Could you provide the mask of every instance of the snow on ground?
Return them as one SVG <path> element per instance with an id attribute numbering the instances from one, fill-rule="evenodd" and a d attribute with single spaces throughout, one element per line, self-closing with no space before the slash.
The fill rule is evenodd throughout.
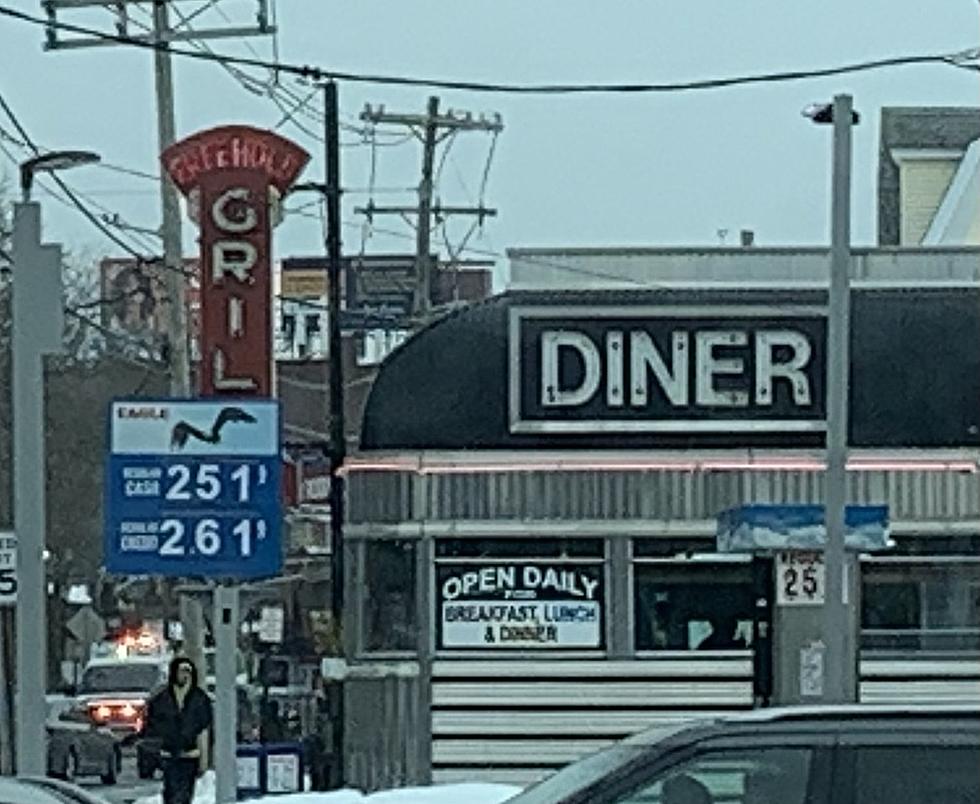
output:
<path id="1" fill-rule="evenodd" d="M 346 790 L 327 792 L 309 792 L 293 794 L 268 796 L 249 800 L 250 804 L 499 804 L 521 792 L 521 788 L 509 785 L 471 783 L 397 789 L 366 795 L 356 790 Z M 193 804 L 214 804 L 214 774 L 210 771 L 198 780 Z M 160 794 L 139 799 L 134 804 L 161 804 Z"/>

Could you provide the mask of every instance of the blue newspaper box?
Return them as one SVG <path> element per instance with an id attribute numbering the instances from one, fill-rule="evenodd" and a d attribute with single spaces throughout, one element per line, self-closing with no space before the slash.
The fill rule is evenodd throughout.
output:
<path id="1" fill-rule="evenodd" d="M 242 800 L 263 795 L 262 774 L 263 746 L 257 742 L 253 744 L 238 744 L 236 751 L 237 799 Z"/>
<path id="2" fill-rule="evenodd" d="M 303 792 L 305 774 L 303 745 L 299 742 L 282 742 L 265 744 L 265 791 L 267 795 L 284 794 Z"/>
<path id="3" fill-rule="evenodd" d="M 236 752 L 237 774 L 237 800 L 245 800 L 253 797 L 301 792 L 304 790 L 305 769 L 303 745 L 298 742 L 282 742 L 278 743 L 239 744 Z"/>

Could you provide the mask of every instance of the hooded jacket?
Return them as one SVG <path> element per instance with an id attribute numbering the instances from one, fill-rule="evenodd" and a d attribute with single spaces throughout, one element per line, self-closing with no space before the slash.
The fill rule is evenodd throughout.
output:
<path id="1" fill-rule="evenodd" d="M 181 706 L 174 691 L 178 665 L 188 660 L 184 657 L 177 657 L 170 662 L 167 685 L 152 696 L 148 703 L 144 736 L 160 740 L 162 751 L 172 756 L 186 755 L 197 750 L 197 737 L 212 724 L 212 705 L 209 697 L 198 685 L 197 668 L 192 669 L 190 684 Z"/>

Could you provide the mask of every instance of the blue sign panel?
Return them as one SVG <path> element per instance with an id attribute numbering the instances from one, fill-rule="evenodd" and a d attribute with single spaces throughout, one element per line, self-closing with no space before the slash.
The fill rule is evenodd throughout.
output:
<path id="1" fill-rule="evenodd" d="M 279 404 L 271 400 L 207 400 L 117 400 L 110 407 L 108 463 L 105 484 L 105 565 L 109 573 L 245 579 L 278 575 L 282 565 Z"/>
<path id="2" fill-rule="evenodd" d="M 823 505 L 769 505 L 756 504 L 737 507 L 724 511 L 718 516 L 716 536 L 718 552 L 744 552 L 778 550 L 822 550 L 826 543 L 825 511 Z M 845 507 L 845 548 L 864 551 L 882 550 L 890 547 L 888 507 L 884 506 L 863 506 L 854 505 Z"/>

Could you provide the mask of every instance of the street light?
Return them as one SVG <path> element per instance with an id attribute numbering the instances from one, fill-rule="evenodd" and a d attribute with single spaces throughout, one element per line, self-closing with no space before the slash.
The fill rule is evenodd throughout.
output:
<path id="1" fill-rule="evenodd" d="M 823 701 L 828 704 L 853 702 L 856 698 L 856 643 L 846 601 L 850 598 L 845 589 L 845 520 L 849 379 L 849 305 L 851 256 L 850 235 L 851 151 L 851 128 L 861 119 L 853 109 L 851 95 L 842 94 L 834 97 L 832 104 L 813 104 L 802 112 L 816 124 L 833 124 L 833 153 L 830 270 L 827 349 L 827 462 L 825 512 L 827 540 L 825 550 L 826 590 L 823 612 L 824 672 Z"/>
<path id="2" fill-rule="evenodd" d="M 56 172 L 88 164 L 100 162 L 100 156 L 94 152 L 81 150 L 61 150 L 38 155 L 20 164 L 20 177 L 23 203 L 29 203 L 34 176 L 37 172 Z"/>
<path id="3" fill-rule="evenodd" d="M 85 151 L 58 151 L 35 156 L 20 165 L 22 202 L 14 204 L 12 248 L 13 277 L 12 378 L 14 488 L 14 527 L 17 540 L 16 657 L 16 743 L 17 773 L 27 775 L 43 775 L 46 771 L 45 699 L 47 668 L 46 645 L 47 622 L 44 560 L 45 538 L 45 486 L 43 356 L 60 350 L 63 328 L 61 246 L 41 243 L 40 205 L 29 199 L 35 173 L 61 170 L 99 161 L 98 155 Z"/>

